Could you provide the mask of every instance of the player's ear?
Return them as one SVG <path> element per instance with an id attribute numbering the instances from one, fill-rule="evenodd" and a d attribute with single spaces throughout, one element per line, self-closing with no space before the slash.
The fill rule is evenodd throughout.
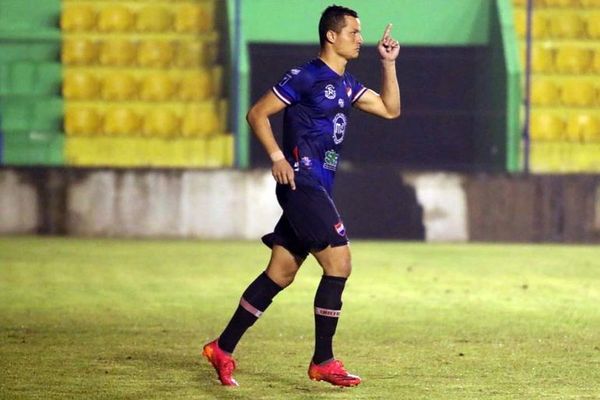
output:
<path id="1" fill-rule="evenodd" d="M 332 30 L 328 30 L 326 34 L 326 38 L 329 43 L 333 43 L 335 41 L 337 33 Z"/>

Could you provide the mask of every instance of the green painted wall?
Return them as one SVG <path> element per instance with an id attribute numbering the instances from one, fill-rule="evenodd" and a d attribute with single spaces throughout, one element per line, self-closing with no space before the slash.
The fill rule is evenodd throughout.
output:
<path id="1" fill-rule="evenodd" d="M 350 0 L 335 2 L 327 0 L 242 0 L 242 21 L 247 41 L 256 42 L 318 43 L 317 25 L 322 11 L 332 3 L 341 4 L 357 11 L 361 20 L 364 38 L 367 44 L 375 44 L 379 39 L 387 23 L 394 23 L 394 34 L 404 45 L 480 45 L 488 43 L 489 6 L 490 0 L 380 0 L 376 1 Z"/>

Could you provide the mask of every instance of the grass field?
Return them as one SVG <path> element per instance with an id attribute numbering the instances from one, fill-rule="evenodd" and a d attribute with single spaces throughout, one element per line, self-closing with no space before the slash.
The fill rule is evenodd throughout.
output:
<path id="1" fill-rule="evenodd" d="M 146 241 L 0 237 L 0 399 L 476 399 L 600 399 L 600 247 L 585 246 L 459 245 L 383 242 L 353 242 L 354 270 L 344 295 L 344 306 L 335 343 L 336 353 L 350 370 L 364 377 L 363 385 L 346 390 L 307 380 L 306 371 L 313 345 L 312 300 L 321 272 L 313 260 L 304 265 L 294 284 L 278 296 L 269 310 L 243 339 L 237 349 L 239 389 L 221 388 L 211 367 L 199 356 L 202 344 L 218 335 L 230 317 L 244 288 L 262 270 L 268 257 L 268 250 L 256 242 Z"/>

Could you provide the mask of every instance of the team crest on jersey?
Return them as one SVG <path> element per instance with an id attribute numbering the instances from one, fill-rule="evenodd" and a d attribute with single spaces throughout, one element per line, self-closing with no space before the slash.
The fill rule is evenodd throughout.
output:
<path id="1" fill-rule="evenodd" d="M 329 84 L 325 87 L 324 92 L 324 94 L 327 99 L 335 99 L 336 95 L 335 85 Z"/>
<path id="2" fill-rule="evenodd" d="M 344 100 L 341 97 L 338 101 L 338 104 L 340 108 L 343 108 L 345 104 Z"/>
<path id="3" fill-rule="evenodd" d="M 342 113 L 337 113 L 333 119 L 333 139 L 335 144 L 340 144 L 344 139 L 347 122 L 346 116 Z"/>
<path id="4" fill-rule="evenodd" d="M 345 236 L 346 234 L 345 228 L 343 223 L 341 221 L 334 225 L 335 229 L 340 236 Z"/>

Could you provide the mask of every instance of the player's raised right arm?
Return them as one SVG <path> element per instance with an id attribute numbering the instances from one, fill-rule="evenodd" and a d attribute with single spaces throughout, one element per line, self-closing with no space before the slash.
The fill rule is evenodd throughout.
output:
<path id="1" fill-rule="evenodd" d="M 252 106 L 247 114 L 246 118 L 252 130 L 269 156 L 272 162 L 272 173 L 275 180 L 281 184 L 289 184 L 294 191 L 295 189 L 294 172 L 291 166 L 285 158 L 276 140 L 270 124 L 269 117 L 283 110 L 286 105 L 271 91 L 269 91 Z"/>

